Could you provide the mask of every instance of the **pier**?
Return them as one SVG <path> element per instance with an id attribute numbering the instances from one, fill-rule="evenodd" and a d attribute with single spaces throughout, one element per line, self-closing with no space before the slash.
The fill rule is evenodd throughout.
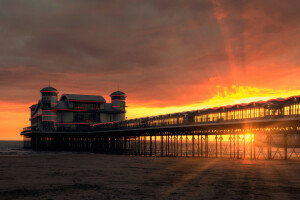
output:
<path id="1" fill-rule="evenodd" d="M 241 110 L 240 114 L 233 108 L 227 108 L 223 107 L 211 110 L 192 111 L 181 113 L 129 120 L 121 122 L 114 122 L 97 124 L 86 126 L 85 129 L 67 130 L 47 131 L 35 130 L 30 127 L 25 128 L 21 134 L 24 136 L 24 147 L 36 150 L 73 151 L 85 151 L 101 153 L 149 156 L 176 156 L 189 157 L 212 158 L 253 159 L 300 159 L 300 128 L 299 97 L 291 97 L 283 101 L 273 100 L 259 104 L 255 103 L 248 104 L 243 107 L 236 105 L 235 107 Z M 224 118 L 210 118 L 209 115 L 224 116 Z M 250 113 L 244 114 L 248 109 Z M 231 117 L 232 109 L 234 114 Z M 199 118 L 203 119 L 201 122 Z"/>
<path id="2" fill-rule="evenodd" d="M 47 133 L 40 135 L 34 134 L 30 136 L 25 136 L 24 146 L 36 150 L 76 151 L 85 151 L 101 153 L 122 154 L 131 155 L 154 156 L 177 156 L 209 158 L 225 158 L 248 159 L 299 159 L 299 134 L 276 133 L 262 134 L 226 134 L 218 135 L 216 134 L 206 135 L 189 132 L 175 134 L 167 132 L 162 132 L 154 135 L 143 134 L 134 136 L 103 136 L 95 134 L 87 135 L 80 133 L 72 133 L 56 135 Z"/>

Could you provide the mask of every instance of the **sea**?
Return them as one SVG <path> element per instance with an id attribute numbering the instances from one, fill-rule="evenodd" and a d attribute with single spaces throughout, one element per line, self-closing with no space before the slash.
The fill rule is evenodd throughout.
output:
<path id="1" fill-rule="evenodd" d="M 8 141 L 0 140 L 0 156 L 13 156 L 32 155 L 51 154 L 85 154 L 93 154 L 95 153 L 85 152 L 79 152 L 57 151 L 37 151 L 23 148 L 23 141 Z M 0 199 L 1 200 L 1 197 Z"/>
<path id="2" fill-rule="evenodd" d="M 35 152 L 29 149 L 24 149 L 23 146 L 23 141 L 0 141 L 0 155 L 9 155 L 13 156 L 14 155 L 21 155 L 32 154 Z"/>

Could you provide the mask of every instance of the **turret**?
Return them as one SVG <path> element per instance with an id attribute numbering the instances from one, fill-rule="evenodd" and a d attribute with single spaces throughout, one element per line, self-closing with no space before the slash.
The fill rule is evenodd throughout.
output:
<path id="1" fill-rule="evenodd" d="M 58 92 L 55 88 L 48 86 L 50 87 L 46 87 L 41 90 L 40 89 L 41 95 L 42 114 L 43 129 L 48 131 L 51 130 L 55 130 L 56 128 L 56 124 L 57 120 L 56 111 L 53 110 L 53 108 L 57 106 L 57 98 Z"/>
<path id="2" fill-rule="evenodd" d="M 125 115 L 126 109 L 125 111 L 126 104 L 125 99 L 126 101 L 126 94 L 120 91 L 116 91 L 114 92 L 110 95 L 111 97 L 112 107 L 116 110 L 120 111 L 120 114 L 118 116 L 116 120 L 118 121 L 122 121 L 125 120 Z"/>
<path id="3" fill-rule="evenodd" d="M 51 110 L 51 108 L 55 107 L 57 103 L 57 95 L 58 93 L 56 89 L 52 87 L 48 86 L 50 87 L 46 87 L 41 90 L 40 90 L 42 99 L 41 97 L 42 109 L 45 110 Z"/>
<path id="4" fill-rule="evenodd" d="M 111 96 L 112 106 L 114 109 L 119 110 L 123 112 L 125 112 L 126 103 L 125 102 L 126 98 L 126 94 L 120 91 L 116 91 L 114 92 L 109 96 Z"/>

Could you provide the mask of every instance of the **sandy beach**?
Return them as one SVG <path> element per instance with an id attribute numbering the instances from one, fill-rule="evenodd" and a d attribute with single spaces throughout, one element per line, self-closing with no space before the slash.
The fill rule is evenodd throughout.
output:
<path id="1" fill-rule="evenodd" d="M 116 199 L 300 199 L 300 161 L 262 161 L 218 159 L 180 158 L 127 156 L 80 153 L 75 154 L 69 153 L 45 153 L 40 154 L 8 156 L 4 155 L 0 157 L 0 199 Z"/>

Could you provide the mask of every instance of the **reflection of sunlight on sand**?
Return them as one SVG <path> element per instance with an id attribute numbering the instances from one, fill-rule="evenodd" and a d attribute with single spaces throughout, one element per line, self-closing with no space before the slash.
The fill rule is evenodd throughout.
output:
<path id="1" fill-rule="evenodd" d="M 209 162 L 203 162 L 202 161 L 203 165 L 198 165 L 198 168 L 194 169 L 189 173 L 184 176 L 170 188 L 163 193 L 162 196 L 164 198 L 176 191 L 183 186 L 187 184 L 192 180 L 196 178 L 202 179 L 201 178 L 202 173 L 203 175 L 207 173 L 208 172 L 204 171 L 210 168 L 215 164 L 217 160 L 215 159 L 210 159 Z M 188 172 L 189 168 L 188 168 L 183 169 Z"/>
<path id="2" fill-rule="evenodd" d="M 256 164 L 256 160 L 246 159 L 240 159 L 242 160 L 242 164 L 247 164 L 251 165 L 252 164 Z"/>

